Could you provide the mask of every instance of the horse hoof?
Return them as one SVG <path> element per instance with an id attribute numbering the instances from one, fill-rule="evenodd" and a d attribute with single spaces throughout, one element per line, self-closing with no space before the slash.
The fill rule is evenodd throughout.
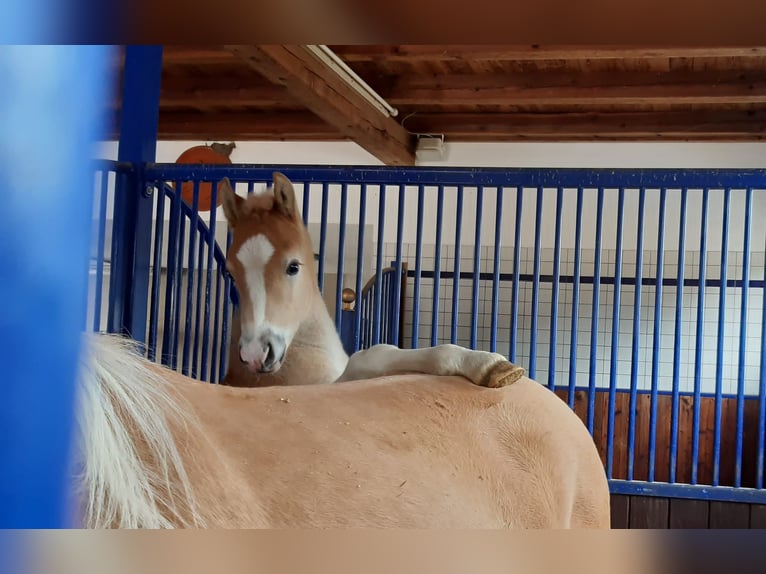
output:
<path id="1" fill-rule="evenodd" d="M 498 388 L 510 385 L 520 379 L 525 373 L 525 369 L 508 361 L 501 361 L 493 366 L 483 378 L 479 385 L 490 388 Z"/>

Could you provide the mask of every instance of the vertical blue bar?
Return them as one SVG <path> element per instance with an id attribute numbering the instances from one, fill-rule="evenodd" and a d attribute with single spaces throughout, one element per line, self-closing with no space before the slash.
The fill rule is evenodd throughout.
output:
<path id="1" fill-rule="evenodd" d="M 536 202 L 535 231 L 533 262 L 532 310 L 531 325 L 530 347 L 529 370 L 529 377 L 535 380 L 536 374 L 537 348 L 537 335 L 539 316 L 540 265 L 540 257 L 543 202 L 543 189 L 541 185 L 537 190 Z"/>
<path id="2" fill-rule="evenodd" d="M 104 263 L 105 239 L 105 232 L 107 213 L 107 196 L 109 171 L 102 171 L 102 176 L 100 190 L 100 194 L 97 248 L 95 296 L 94 309 L 94 316 L 93 331 L 101 331 L 101 317 Z"/>
<path id="3" fill-rule="evenodd" d="M 308 226 L 309 217 L 310 199 L 310 182 L 305 182 L 303 186 L 302 205 L 302 217 L 304 226 Z"/>
<path id="4" fill-rule="evenodd" d="M 154 246 L 153 269 L 151 296 L 150 328 L 148 350 L 148 358 L 154 362 L 156 358 L 159 315 L 159 304 L 161 296 L 160 287 L 162 272 L 162 259 L 161 257 L 163 245 L 162 239 L 164 234 L 164 218 L 165 196 L 162 183 L 157 188 L 155 195 L 157 208 L 156 223 L 154 233 Z"/>
<path id="5" fill-rule="evenodd" d="M 643 276 L 643 251 L 645 203 L 646 190 L 642 187 L 639 191 L 639 206 L 637 228 L 635 277 L 635 292 L 633 312 L 633 324 L 630 383 L 629 423 L 628 434 L 627 479 L 632 481 L 634 474 L 636 413 L 637 407 L 638 368 L 639 354 L 641 297 Z"/>
<path id="6" fill-rule="evenodd" d="M 191 377 L 197 379 L 200 373 L 199 355 L 201 350 L 200 345 L 207 347 L 208 340 L 201 340 L 201 323 L 203 310 L 208 304 L 206 299 L 203 300 L 203 294 L 202 287 L 204 282 L 203 267 L 205 262 L 204 255 L 204 247 L 208 240 L 209 228 L 207 230 L 198 211 L 195 211 L 196 227 L 196 232 L 199 236 L 199 240 L 197 248 L 198 259 L 197 260 L 197 277 L 196 286 L 195 309 L 194 342 L 192 357 Z M 211 180 L 211 191 L 214 184 Z"/>
<path id="7" fill-rule="evenodd" d="M 555 392 L 555 384 L 557 348 L 558 312 L 559 300 L 560 278 L 561 240 L 562 215 L 563 203 L 563 188 L 559 186 L 557 189 L 556 200 L 556 215 L 554 243 L 553 279 L 551 305 L 551 327 L 549 347 L 549 389 Z"/>
<path id="8" fill-rule="evenodd" d="M 178 279 L 174 285 L 176 306 L 175 304 L 173 323 L 175 327 L 171 353 L 172 357 L 171 368 L 176 369 L 179 362 L 178 351 L 179 353 L 179 341 L 181 329 L 181 303 L 183 268 L 183 242 L 181 242 L 176 263 L 176 275 Z M 186 218 L 182 216 L 180 220 L 180 228 L 179 237 L 183 238 L 185 234 Z"/>
<path id="9" fill-rule="evenodd" d="M 680 217 L 678 243 L 677 275 L 674 346 L 672 392 L 671 429 L 671 437 L 669 461 L 669 482 L 673 484 L 676 480 L 678 445 L 679 408 L 680 360 L 682 341 L 682 332 L 681 327 L 683 315 L 683 290 L 685 278 L 685 244 L 687 200 L 688 190 L 684 187 L 681 192 Z"/>
<path id="10" fill-rule="evenodd" d="M 610 370 L 607 430 L 607 458 L 606 469 L 608 478 L 613 478 L 615 412 L 616 406 L 616 396 L 619 348 L 619 332 L 622 279 L 624 208 L 625 192 L 624 188 L 620 187 L 618 193 L 616 240 L 615 275 L 613 298 L 612 336 L 611 345 Z"/>
<path id="11" fill-rule="evenodd" d="M 199 180 L 195 179 L 193 183 L 193 197 L 191 214 L 189 218 L 189 226 L 187 266 L 187 280 L 184 335 L 184 341 L 182 359 L 182 374 L 187 376 L 190 374 L 189 365 L 192 342 L 191 332 L 193 297 L 195 273 L 195 264 L 194 254 L 196 247 L 198 216 L 199 192 Z"/>
<path id="12" fill-rule="evenodd" d="M 171 196 L 171 200 L 168 230 L 167 270 L 165 292 L 165 309 L 163 327 L 162 364 L 168 366 L 172 363 L 168 362 L 173 355 L 171 348 L 177 327 L 172 318 L 175 314 L 175 310 L 178 305 L 178 300 L 175 294 L 175 284 L 180 284 L 180 280 L 177 276 L 177 263 L 181 255 L 181 223 L 182 219 L 181 208 L 181 182 L 177 181 L 175 186 L 176 192 Z M 164 188 L 160 193 L 165 194 Z"/>
<path id="13" fill-rule="evenodd" d="M 213 208 L 209 211 L 208 230 L 208 242 L 205 303 L 205 314 L 203 326 L 203 345 L 201 361 L 201 375 L 203 381 L 212 380 L 208 373 L 210 330 L 212 275 L 214 263 L 214 254 L 216 246 L 216 216 L 217 210 Z M 218 186 L 217 182 L 211 187 L 211 206 L 217 205 L 217 196 Z M 218 303 L 216 300 L 216 310 Z M 216 288 L 216 297 L 218 291 Z M 217 320 L 215 325 L 218 326 Z"/>
<path id="14" fill-rule="evenodd" d="M 691 484 L 697 484 L 699 456 L 700 428 L 701 382 L 702 356 L 703 349 L 704 317 L 706 288 L 707 242 L 706 236 L 709 195 L 709 191 L 706 187 L 702 192 L 702 199 L 700 233 L 698 299 L 696 329 L 695 346 L 694 400 L 692 442 L 692 455 Z"/>
<path id="15" fill-rule="evenodd" d="M 596 383 L 596 373 L 598 358 L 598 331 L 601 273 L 601 249 L 603 226 L 603 215 L 604 193 L 603 187 L 599 187 L 597 193 L 597 203 L 594 269 L 590 347 L 589 370 L 589 386 L 587 420 L 588 431 L 592 434 L 594 426 Z"/>
<path id="16" fill-rule="evenodd" d="M 381 334 L 382 279 L 382 263 L 384 244 L 385 211 L 386 195 L 386 187 L 382 184 L 380 189 L 378 221 L 376 265 L 374 295 L 374 316 L 372 345 L 380 344 Z"/>
<path id="17" fill-rule="evenodd" d="M 444 205 L 444 185 L 438 185 L 437 208 L 435 238 L 433 294 L 432 303 L 432 317 L 431 340 L 431 345 L 435 347 L 438 343 L 438 328 L 440 297 L 441 261 L 441 252 Z"/>
<path id="18" fill-rule="evenodd" d="M 412 337 L 412 348 L 418 348 L 419 344 L 420 301 L 420 293 L 422 266 L 422 250 L 424 209 L 424 185 L 418 185 L 418 202 L 417 213 L 416 236 L 415 278 L 414 283 L 413 306 Z"/>
<path id="19" fill-rule="evenodd" d="M 402 277 L 405 276 L 402 260 L 402 250 L 404 222 L 405 204 L 405 190 L 403 185 L 399 185 L 398 200 L 397 233 L 396 254 L 396 260 L 397 278 L 395 290 L 396 296 L 394 311 L 395 330 L 394 345 L 399 346 L 404 342 L 399 340 L 399 331 L 401 308 L 400 306 L 402 294 Z"/>
<path id="20" fill-rule="evenodd" d="M 223 354 L 226 352 L 225 345 L 219 344 L 219 331 L 221 324 L 221 313 L 222 309 L 221 294 L 221 281 L 223 274 L 220 263 L 216 265 L 215 284 L 215 304 L 213 316 L 213 342 L 212 344 L 213 354 L 210 359 L 210 371 L 209 378 L 210 382 L 220 382 L 216 366 L 220 366 L 223 362 Z M 226 297 L 223 304 L 226 304 Z"/>
<path id="21" fill-rule="evenodd" d="M 109 331 L 125 331 L 139 342 L 145 342 L 147 314 L 151 241 L 152 198 L 144 192 L 143 179 L 143 163 L 155 161 L 162 65 L 162 46 L 128 46 L 125 50 L 125 56 L 118 161 L 131 162 L 138 167 L 126 180 L 127 185 L 122 189 L 116 190 L 115 199 L 113 237 L 116 247 L 111 267 L 110 290 L 115 292 L 115 306 L 110 311 Z"/>
<path id="22" fill-rule="evenodd" d="M 765 286 L 761 288 L 762 296 L 761 339 L 761 350 L 759 379 L 758 406 L 758 420 L 756 470 L 756 488 L 761 489 L 764 487 L 764 472 L 766 464 L 764 453 L 766 449 L 766 268 L 764 268 L 763 279 Z"/>
<path id="23" fill-rule="evenodd" d="M 519 289 L 521 278 L 521 271 L 520 264 L 522 235 L 521 234 L 523 205 L 523 187 L 518 185 L 516 199 L 515 226 L 514 232 L 513 279 L 511 309 L 511 321 L 509 343 L 509 356 L 511 362 L 516 362 L 518 339 L 518 311 Z"/>
<path id="24" fill-rule="evenodd" d="M 568 399 L 568 404 L 570 408 L 574 408 L 577 372 L 576 370 L 578 335 L 579 305 L 580 286 L 581 278 L 581 252 L 582 230 L 583 189 L 580 185 L 577 190 L 575 242 L 574 272 L 573 287 L 572 314 L 572 324 L 570 336 L 570 353 Z"/>
<path id="25" fill-rule="evenodd" d="M 497 348 L 497 337 L 499 302 L 499 282 L 501 259 L 502 223 L 503 199 L 503 187 L 499 185 L 496 189 L 495 226 L 493 264 L 492 305 L 491 325 L 490 330 L 490 352 L 496 352 Z"/>
<path id="26" fill-rule="evenodd" d="M 476 200 L 476 215 L 474 241 L 474 259 L 473 274 L 472 297 L 471 325 L 470 348 L 477 349 L 478 315 L 479 293 L 479 281 L 481 269 L 480 265 L 481 261 L 481 255 L 480 251 L 481 243 L 481 229 L 483 205 L 483 187 L 478 185 Z"/>
<path id="27" fill-rule="evenodd" d="M 223 380 L 226 374 L 227 362 L 228 355 L 225 349 L 230 336 L 229 331 L 229 311 L 231 307 L 231 302 L 233 286 L 228 273 L 224 275 L 224 299 L 222 303 L 223 307 L 223 313 L 221 343 L 221 360 L 219 364 L 219 381 Z M 232 235 L 231 230 L 227 230 L 226 253 L 229 251 L 232 240 Z"/>
<path id="28" fill-rule="evenodd" d="M 720 470 L 721 438 L 722 392 L 724 348 L 727 281 L 728 271 L 728 239 L 730 196 L 730 190 L 727 186 L 724 191 L 720 272 L 719 307 L 717 338 L 716 373 L 715 380 L 715 409 L 714 432 L 713 486 L 719 486 Z"/>
<path id="29" fill-rule="evenodd" d="M 322 294 L 324 289 L 325 269 L 325 253 L 327 233 L 328 203 L 328 185 L 326 181 L 322 185 L 322 208 L 320 226 L 320 240 L 319 257 L 318 272 L 319 276 L 318 281 L 319 289 Z"/>
<path id="30" fill-rule="evenodd" d="M 346 182 L 341 185 L 341 199 L 340 206 L 338 250 L 336 295 L 335 299 L 336 305 L 335 318 L 336 328 L 340 333 L 342 314 L 342 298 L 344 270 L 345 246 L 346 225 L 347 215 L 347 200 L 348 192 Z"/>
<path id="31" fill-rule="evenodd" d="M 70 453 L 75 433 L 74 408 L 77 401 L 76 379 L 82 346 L 82 326 L 86 308 L 94 190 L 88 153 L 103 135 L 99 114 L 91 113 L 106 106 L 111 95 L 107 93 L 111 51 L 103 46 L 4 46 L 0 51 L 0 78 L 4 79 L 0 95 L 0 186 L 3 222 L 0 228 L 0 266 L 3 270 L 0 293 L 5 308 L 0 313 L 0 358 L 3 392 L 0 409 L 0 529 L 43 529 L 71 527 Z M 0 560 L 8 568 L 8 550 L 3 543 Z M 11 12 L 10 25 L 17 24 Z M 40 169 L 40 158 L 44 158 L 44 169 Z"/>
<path id="32" fill-rule="evenodd" d="M 457 189 L 456 221 L 454 255 L 453 280 L 452 307 L 451 338 L 450 340 L 452 344 L 457 344 L 457 334 L 459 307 L 459 292 L 460 270 L 462 217 L 463 201 L 463 187 L 459 186 Z"/>
<path id="33" fill-rule="evenodd" d="M 354 329 L 354 353 L 360 349 L 361 322 L 362 316 L 361 304 L 363 284 L 364 260 L 364 246 L 366 215 L 367 193 L 367 184 L 362 184 L 360 188 L 360 201 L 358 221 L 359 230 L 358 235 L 357 258 L 357 269 L 355 286 Z"/>
<path id="34" fill-rule="evenodd" d="M 735 456 L 735 468 L 734 487 L 741 487 L 744 423 L 745 368 L 748 313 L 750 270 L 750 250 L 752 203 L 752 188 L 747 188 L 746 193 L 743 250 L 743 267 L 740 318 L 738 375 L 737 388 L 737 422 Z"/>
<path id="35" fill-rule="evenodd" d="M 659 374 L 659 360 L 661 336 L 663 283 L 664 269 L 664 249 L 666 198 L 667 190 L 663 186 L 660 190 L 657 254 L 657 264 L 655 292 L 652 362 L 649 448 L 649 456 L 648 481 L 654 481 L 655 472 L 657 409 Z"/>

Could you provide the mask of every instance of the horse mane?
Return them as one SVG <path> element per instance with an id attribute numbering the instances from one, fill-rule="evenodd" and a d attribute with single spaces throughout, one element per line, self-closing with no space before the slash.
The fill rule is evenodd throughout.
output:
<path id="1" fill-rule="evenodd" d="M 193 491 L 171 429 L 171 423 L 176 428 L 189 428 L 197 424 L 189 409 L 184 409 L 158 368 L 142 357 L 136 342 L 119 336 L 91 334 L 85 337 L 77 388 L 80 465 L 77 482 L 85 528 L 171 528 L 175 526 L 204 527 L 204 523 L 198 513 Z"/>

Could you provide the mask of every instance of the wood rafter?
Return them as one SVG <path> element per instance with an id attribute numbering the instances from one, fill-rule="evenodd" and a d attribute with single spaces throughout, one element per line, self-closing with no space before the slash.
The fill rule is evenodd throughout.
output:
<path id="1" fill-rule="evenodd" d="M 415 161 L 413 137 L 392 118 L 384 116 L 380 111 L 347 85 L 344 80 L 302 46 L 278 45 L 248 45 L 244 46 L 228 46 L 227 49 L 253 69 L 275 84 L 284 86 L 293 98 L 345 136 L 351 139 L 386 164 L 393 165 L 413 165 Z"/>

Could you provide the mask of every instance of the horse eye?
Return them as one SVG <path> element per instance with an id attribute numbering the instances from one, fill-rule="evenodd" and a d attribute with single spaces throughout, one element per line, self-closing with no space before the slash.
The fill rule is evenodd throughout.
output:
<path id="1" fill-rule="evenodd" d="M 300 263 L 296 261 L 294 261 L 289 263 L 286 270 L 287 275 L 291 276 L 295 276 L 299 271 L 300 267 Z"/>

